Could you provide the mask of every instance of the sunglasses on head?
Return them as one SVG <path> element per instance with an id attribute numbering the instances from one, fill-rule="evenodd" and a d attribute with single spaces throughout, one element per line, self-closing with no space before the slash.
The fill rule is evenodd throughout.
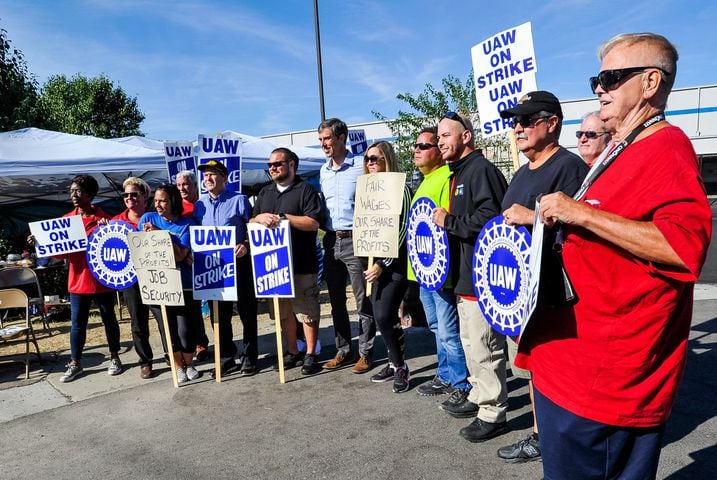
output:
<path id="1" fill-rule="evenodd" d="M 436 144 L 426 143 L 417 143 L 413 145 L 414 150 L 418 149 L 422 151 L 428 150 L 437 146 Z"/>
<path id="2" fill-rule="evenodd" d="M 596 76 L 589 78 L 590 87 L 592 92 L 595 93 L 598 85 L 604 90 L 607 91 L 631 75 L 642 72 L 649 69 L 657 69 L 667 76 L 672 75 L 661 67 L 653 66 L 645 66 L 643 67 L 631 67 L 619 69 L 607 70 L 603 70 Z"/>
<path id="3" fill-rule="evenodd" d="M 139 192 L 135 192 L 125 192 L 121 193 L 122 198 L 126 199 L 127 198 L 138 198 L 139 194 Z"/>
<path id="4" fill-rule="evenodd" d="M 518 124 L 523 128 L 528 128 L 536 125 L 539 121 L 550 118 L 554 115 L 549 116 L 527 117 L 521 116 L 517 116 L 512 118 L 510 123 L 512 128 L 515 128 Z"/>
<path id="5" fill-rule="evenodd" d="M 267 165 L 269 169 L 276 168 L 278 168 L 277 169 L 286 164 L 286 161 L 281 161 L 277 162 L 271 162 L 267 163 Z"/>
<path id="6" fill-rule="evenodd" d="M 580 130 L 576 131 L 576 138 L 580 139 L 584 134 L 588 139 L 594 139 L 604 135 L 607 135 L 609 132 L 584 131 L 583 131 Z"/>
<path id="7" fill-rule="evenodd" d="M 461 124 L 466 130 L 470 130 L 466 124 L 461 116 L 455 112 L 449 111 L 443 117 L 443 119 L 449 119 L 457 122 Z"/>
<path id="8" fill-rule="evenodd" d="M 382 157 L 374 155 L 370 155 L 372 156 L 366 156 L 364 160 L 366 164 L 367 163 L 377 163 L 380 161 L 384 161 L 386 160 Z"/>

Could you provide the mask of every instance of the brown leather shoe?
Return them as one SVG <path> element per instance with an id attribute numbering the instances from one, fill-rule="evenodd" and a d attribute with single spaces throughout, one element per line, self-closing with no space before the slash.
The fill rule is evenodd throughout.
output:
<path id="1" fill-rule="evenodd" d="M 352 369 L 352 373 L 361 374 L 368 372 L 372 367 L 372 360 L 370 355 L 361 355 L 358 361 Z"/>
<path id="2" fill-rule="evenodd" d="M 323 365 L 323 369 L 331 370 L 341 368 L 339 367 L 345 366 L 351 363 L 351 355 L 345 355 L 339 352 L 334 358 L 328 361 Z"/>
<path id="3" fill-rule="evenodd" d="M 140 377 L 143 379 L 148 379 L 152 378 L 153 374 L 152 366 L 150 365 L 142 365 L 140 371 Z"/>

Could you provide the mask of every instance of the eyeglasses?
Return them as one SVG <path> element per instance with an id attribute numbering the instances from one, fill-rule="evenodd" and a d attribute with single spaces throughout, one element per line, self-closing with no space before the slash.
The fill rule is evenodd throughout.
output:
<path id="1" fill-rule="evenodd" d="M 281 161 L 277 162 L 271 162 L 267 163 L 267 165 L 269 169 L 276 168 L 278 169 L 279 168 L 287 163 L 286 161 Z"/>
<path id="2" fill-rule="evenodd" d="M 523 128 L 528 128 L 536 125 L 541 121 L 552 117 L 553 115 L 548 116 L 530 117 L 519 117 L 517 116 L 512 118 L 510 123 L 512 128 L 515 129 L 516 126 L 519 125 Z"/>
<path id="3" fill-rule="evenodd" d="M 426 143 L 417 143 L 413 145 L 414 150 L 418 149 L 422 151 L 428 150 L 437 146 L 436 144 Z"/>
<path id="4" fill-rule="evenodd" d="M 121 195 L 123 199 L 130 198 L 136 198 L 139 196 L 139 192 L 134 191 L 132 192 L 125 192 L 121 193 Z"/>
<path id="5" fill-rule="evenodd" d="M 385 162 L 385 158 L 374 155 L 371 155 L 373 156 L 366 156 L 364 160 L 366 164 L 367 163 L 378 163 L 379 161 L 384 162 Z"/>
<path id="6" fill-rule="evenodd" d="M 443 119 L 449 119 L 457 122 L 461 124 L 466 130 L 470 130 L 461 116 L 455 112 L 449 111 L 443 117 Z"/>
<path id="7" fill-rule="evenodd" d="M 596 76 L 589 78 L 590 86 L 593 93 L 595 93 L 598 85 L 605 91 L 609 90 L 629 76 L 650 69 L 657 69 L 667 76 L 672 75 L 661 67 L 653 66 L 644 66 L 642 67 L 633 67 L 609 70 L 603 70 Z"/>
<path id="8" fill-rule="evenodd" d="M 608 132 L 584 131 L 578 130 L 575 134 L 577 139 L 579 139 L 584 135 L 589 139 L 594 139 L 604 135 L 608 135 L 610 133 Z"/>

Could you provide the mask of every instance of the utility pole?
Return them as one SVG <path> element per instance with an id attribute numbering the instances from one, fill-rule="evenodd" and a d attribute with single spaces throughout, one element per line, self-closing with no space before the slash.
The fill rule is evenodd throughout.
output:
<path id="1" fill-rule="evenodd" d="M 319 96 L 321 116 L 322 121 L 326 120 L 324 100 L 323 82 L 320 35 L 319 19 L 318 8 L 318 0 L 314 0 L 314 12 L 315 34 L 318 74 Z"/>

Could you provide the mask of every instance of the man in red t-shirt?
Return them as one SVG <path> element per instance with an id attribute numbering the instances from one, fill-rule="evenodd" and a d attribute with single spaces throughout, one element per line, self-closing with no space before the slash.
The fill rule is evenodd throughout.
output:
<path id="1" fill-rule="evenodd" d="M 675 79 L 677 51 L 666 38 L 653 34 L 622 34 L 606 42 L 600 50 L 601 73 L 590 81 L 600 103 L 600 117 L 614 134 L 615 149 L 600 158 L 574 199 L 560 192 L 542 196 L 539 215 L 548 227 L 562 222 L 566 234 L 562 252 L 565 268 L 577 295 L 577 304 L 536 313 L 521 338 L 516 364 L 533 372 L 545 477 L 550 479 L 655 478 L 663 433 L 683 374 L 692 312 L 694 284 L 703 265 L 711 234 L 711 216 L 694 151 L 685 133 L 663 120 L 667 99 Z"/>

